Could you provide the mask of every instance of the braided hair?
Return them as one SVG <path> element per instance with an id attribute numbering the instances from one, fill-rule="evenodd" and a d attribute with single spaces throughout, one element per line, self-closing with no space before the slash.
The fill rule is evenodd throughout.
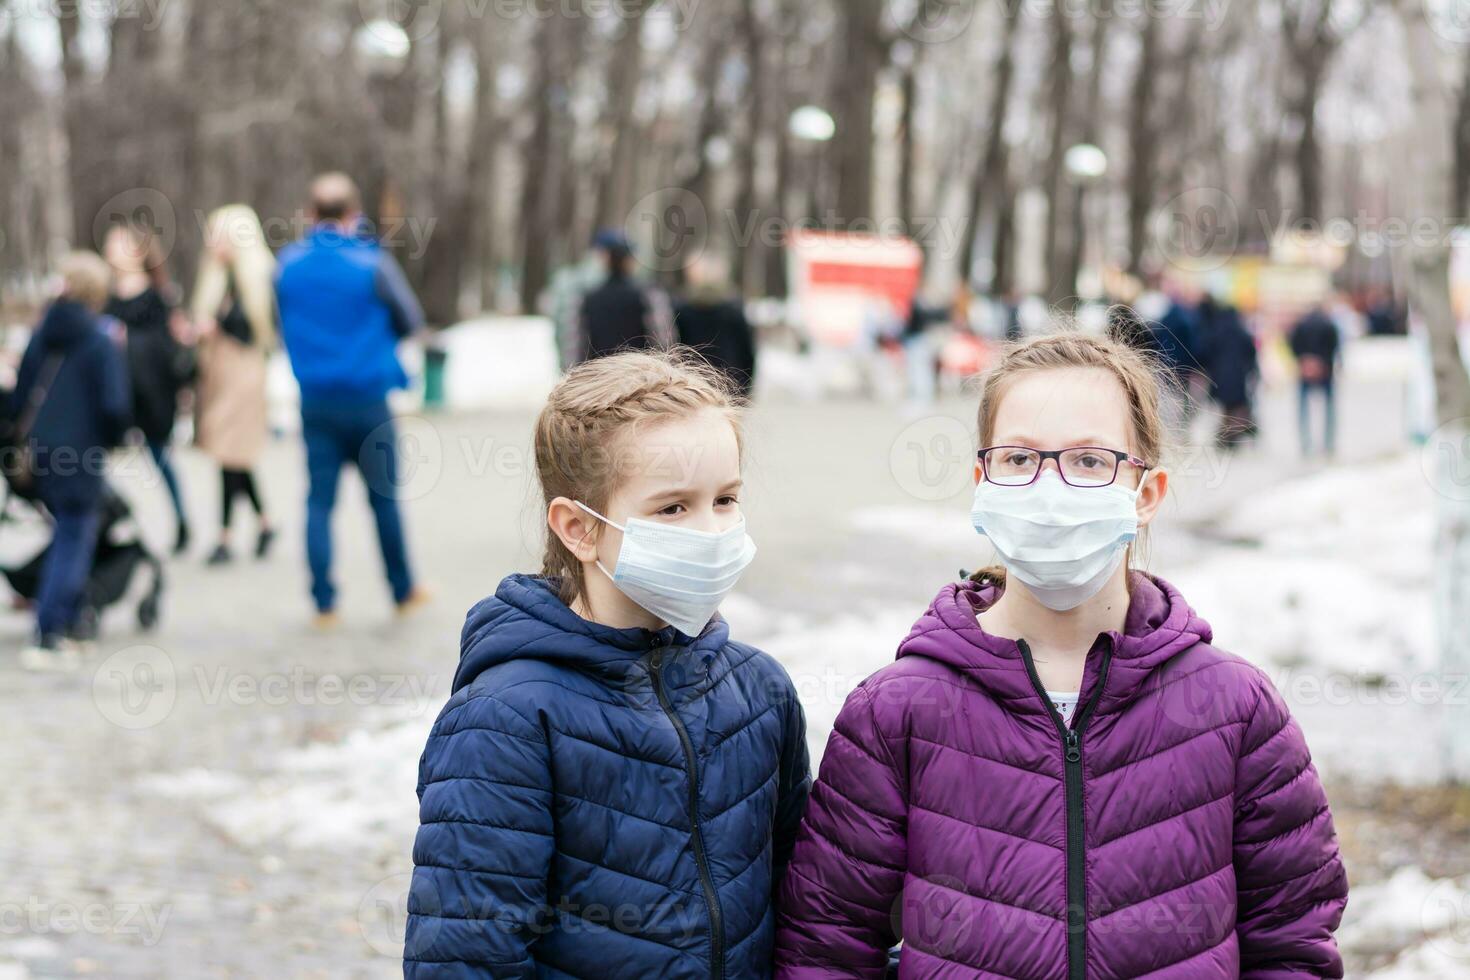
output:
<path id="1" fill-rule="evenodd" d="M 630 351 L 588 361 L 575 367 L 555 386 L 538 418 L 534 438 L 534 457 L 544 508 L 563 496 L 601 512 L 631 466 L 642 465 L 643 457 L 629 438 L 639 430 L 712 408 L 726 413 L 741 443 L 739 398 L 725 377 L 689 348 L 668 350 Z M 542 574 L 557 583 L 560 598 L 569 605 L 584 591 L 583 565 L 554 534 L 547 532 Z"/>

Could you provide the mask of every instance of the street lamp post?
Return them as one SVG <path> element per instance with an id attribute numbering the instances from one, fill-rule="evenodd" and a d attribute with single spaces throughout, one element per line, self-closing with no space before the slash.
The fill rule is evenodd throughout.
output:
<path id="1" fill-rule="evenodd" d="M 1092 143 L 1080 143 L 1069 147 L 1064 156 L 1064 170 L 1074 189 L 1074 198 L 1071 257 L 1068 268 L 1069 278 L 1069 292 L 1077 289 L 1083 263 L 1083 252 L 1092 251 L 1092 262 L 1096 263 L 1095 288 L 1088 288 L 1089 298 L 1096 298 L 1101 294 L 1102 270 L 1101 249 L 1087 249 L 1087 238 L 1090 225 L 1086 218 L 1087 192 L 1100 183 L 1107 173 L 1108 161 L 1104 151 Z"/>

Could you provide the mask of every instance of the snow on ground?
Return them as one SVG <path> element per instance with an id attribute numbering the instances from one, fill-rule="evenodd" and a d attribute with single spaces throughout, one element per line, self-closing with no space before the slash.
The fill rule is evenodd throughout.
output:
<path id="1" fill-rule="evenodd" d="M 1328 469 L 1245 499 L 1209 528 L 1207 538 L 1233 544 L 1200 562 L 1171 574 L 1171 578 L 1214 626 L 1218 642 L 1252 659 L 1277 666 L 1304 666 L 1355 675 L 1388 674 L 1429 667 L 1433 640 L 1431 602 L 1432 491 L 1415 456 L 1407 454 L 1383 463 Z"/>
<path id="2" fill-rule="evenodd" d="M 1456 690 L 1435 674 L 1431 571 L 1433 492 L 1413 454 L 1406 454 L 1381 463 L 1327 469 L 1246 499 L 1203 531 L 1201 560 L 1168 575 L 1213 627 L 1216 644 L 1267 668 L 1309 737 L 1319 770 L 1361 779 L 1427 783 L 1441 777 L 1440 758 L 1433 735 L 1436 725 L 1446 724 L 1442 701 Z"/>
<path id="3" fill-rule="evenodd" d="M 315 744 L 283 753 L 274 771 L 256 780 L 240 774 L 199 769 L 145 778 L 143 787 L 166 797 L 198 802 L 207 821 L 237 843 L 249 847 L 356 849 L 366 846 L 385 854 L 404 850 L 417 825 L 417 767 L 434 715 L 415 714 L 382 718 L 375 728 L 354 731 L 340 742 Z"/>
<path id="4" fill-rule="evenodd" d="M 1338 939 L 1344 954 L 1360 958 L 1378 957 L 1402 950 L 1390 965 L 1369 975 L 1376 980 L 1447 980 L 1470 977 L 1470 879 L 1432 879 L 1416 867 L 1405 867 L 1383 882 L 1354 888 Z"/>

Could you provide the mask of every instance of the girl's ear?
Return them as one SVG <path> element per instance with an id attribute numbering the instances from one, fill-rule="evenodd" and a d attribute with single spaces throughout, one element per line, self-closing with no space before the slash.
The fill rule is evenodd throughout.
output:
<path id="1" fill-rule="evenodd" d="M 983 468 L 981 463 L 977 459 L 973 466 L 972 477 L 973 477 L 973 481 L 977 486 L 983 480 Z"/>
<path id="2" fill-rule="evenodd" d="M 568 498 L 558 496 L 548 505 L 547 520 L 548 528 L 571 554 L 581 562 L 596 561 L 599 521 Z"/>
<path id="3" fill-rule="evenodd" d="M 1169 482 L 1169 473 L 1164 467 L 1148 471 L 1140 488 L 1136 503 L 1140 528 L 1149 524 L 1162 504 L 1167 494 Z"/>

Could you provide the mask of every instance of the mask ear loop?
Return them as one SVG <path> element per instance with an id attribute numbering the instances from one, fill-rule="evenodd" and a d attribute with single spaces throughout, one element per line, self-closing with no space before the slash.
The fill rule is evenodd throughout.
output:
<path id="1" fill-rule="evenodd" d="M 573 503 L 582 510 L 608 525 L 617 529 L 621 532 L 627 533 L 624 527 L 613 522 L 608 518 L 582 503 L 574 500 Z M 611 582 L 616 583 L 615 576 L 605 568 L 599 557 L 595 562 L 596 566 Z M 585 536 L 580 540 L 585 540 Z"/>

